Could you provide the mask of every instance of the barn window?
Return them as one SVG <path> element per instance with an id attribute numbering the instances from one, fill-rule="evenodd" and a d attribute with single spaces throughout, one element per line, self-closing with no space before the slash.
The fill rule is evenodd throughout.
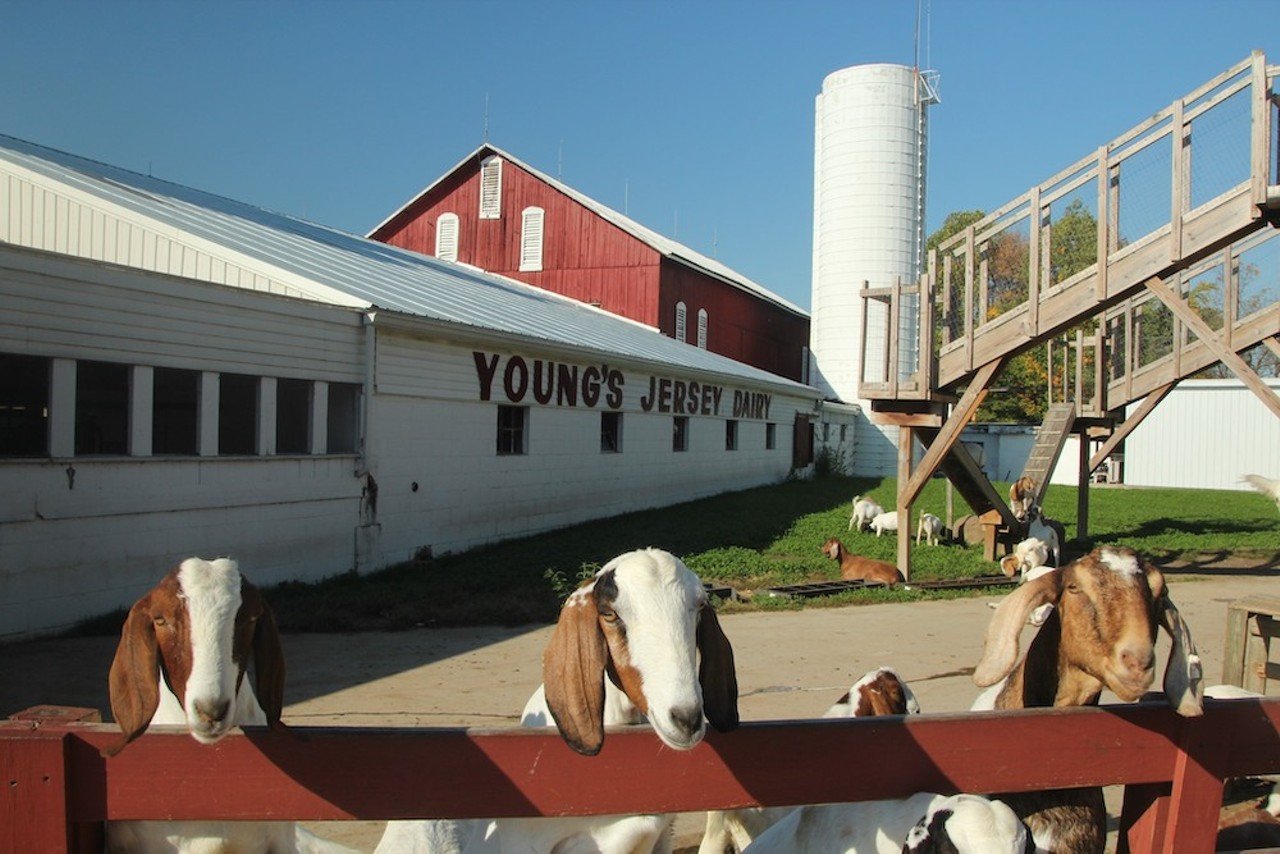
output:
<path id="1" fill-rule="evenodd" d="M 32 457 L 47 456 L 49 451 L 49 411 L 51 359 L 44 357 L 0 354 L 0 457 Z"/>
<path id="2" fill-rule="evenodd" d="M 496 156 L 490 156 L 481 163 L 480 190 L 480 199 L 479 218 L 484 219 L 496 219 L 500 217 L 501 211 L 501 174 L 502 160 Z"/>
<path id="3" fill-rule="evenodd" d="M 456 262 L 458 258 L 458 243 L 459 219 L 456 213 L 444 213 L 437 219 L 436 232 L 435 256 L 439 259 Z"/>
<path id="4" fill-rule="evenodd" d="M 738 420 L 726 420 L 725 425 L 725 449 L 729 451 L 737 450 L 738 445 Z"/>
<path id="5" fill-rule="evenodd" d="M 697 346 L 705 350 L 707 346 L 707 337 L 708 315 L 706 309 L 699 309 L 697 317 Z"/>
<path id="6" fill-rule="evenodd" d="M 122 455 L 128 453 L 130 390 L 130 369 L 128 365 L 102 362 L 78 361 L 76 371 L 75 455 Z"/>
<path id="7" fill-rule="evenodd" d="M 310 452 L 311 418 L 313 385 L 311 381 L 296 379 L 278 379 L 276 386 L 276 454 L 306 454 Z"/>
<path id="8" fill-rule="evenodd" d="M 528 207 L 522 213 L 521 253 L 519 271 L 541 271 L 543 267 L 543 255 L 544 213 L 543 209 L 536 207 Z"/>
<path id="9" fill-rule="evenodd" d="M 601 412 L 601 453 L 621 453 L 622 420 L 622 412 Z"/>
<path id="10" fill-rule="evenodd" d="M 327 432 L 327 454 L 345 454 L 354 453 L 357 449 L 358 438 L 359 410 L 361 388 L 358 384 L 342 383 L 330 383 L 328 389 Z"/>
<path id="11" fill-rule="evenodd" d="M 676 303 L 675 308 L 675 330 L 674 337 L 681 342 L 685 342 L 686 338 L 686 317 L 687 311 L 685 303 L 681 301 Z"/>
<path id="12" fill-rule="evenodd" d="M 688 450 L 689 418 L 686 416 L 675 416 L 673 419 L 673 435 L 672 450 L 675 452 L 684 452 Z"/>
<path id="13" fill-rule="evenodd" d="M 498 406 L 497 419 L 497 455 L 521 455 L 527 453 L 526 431 L 528 407 L 514 406 Z"/>
<path id="14" fill-rule="evenodd" d="M 198 424 L 200 375 L 199 371 L 164 368 L 155 368 L 153 374 L 152 451 L 155 455 L 196 455 L 198 451 Z"/>
<path id="15" fill-rule="evenodd" d="M 254 376 L 235 374 L 222 374 L 219 378 L 218 455 L 252 455 L 257 453 L 258 389 L 259 379 Z"/>
<path id="16" fill-rule="evenodd" d="M 767 450 L 772 450 L 776 448 L 776 424 L 772 423 L 766 423 L 765 442 L 765 446 Z"/>

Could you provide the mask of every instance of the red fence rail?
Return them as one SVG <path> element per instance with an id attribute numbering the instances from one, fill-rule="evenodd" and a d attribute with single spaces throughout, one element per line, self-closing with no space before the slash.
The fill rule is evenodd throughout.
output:
<path id="1" fill-rule="evenodd" d="M 102 821 L 117 819 L 332 820 L 679 812 L 746 806 L 854 801 L 905 796 L 917 791 L 982 793 L 1115 784 L 1126 785 L 1120 851 L 1212 851 L 1225 778 L 1280 771 L 1280 699 L 1207 701 L 1204 717 L 1186 720 L 1160 704 L 891 718 L 750 723 L 729 734 L 712 733 L 692 752 L 670 751 L 646 728 L 611 729 L 601 754 L 588 758 L 572 753 L 551 730 L 297 728 L 288 733 L 250 731 L 204 747 L 179 730 L 151 732 L 108 761 L 98 751 L 119 737 L 112 725 L 0 721 L 0 851 L 101 851 Z"/>

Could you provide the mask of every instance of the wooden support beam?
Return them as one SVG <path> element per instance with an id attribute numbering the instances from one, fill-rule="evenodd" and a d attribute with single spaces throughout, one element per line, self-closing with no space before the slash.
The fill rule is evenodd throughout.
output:
<path id="1" fill-rule="evenodd" d="M 973 417 L 987 394 L 992 381 L 1007 361 L 1007 357 L 1002 357 L 986 364 L 977 370 L 961 400 L 957 403 L 946 423 L 912 475 L 905 489 L 899 484 L 900 503 L 912 504 L 943 459 L 957 442 L 961 432 Z"/>
<path id="2" fill-rule="evenodd" d="M 1170 393 L 1177 384 L 1177 380 L 1161 387 L 1148 394 L 1135 412 L 1115 429 L 1111 436 L 1088 462 L 1088 474 L 1092 474 L 1127 436 L 1133 432 L 1159 403 Z"/>
<path id="3" fill-rule="evenodd" d="M 1171 312 L 1192 330 L 1209 351 L 1229 368 L 1276 416 L 1280 418 L 1280 396 L 1273 391 L 1242 358 L 1223 342 L 1220 336 L 1206 324 L 1193 309 L 1159 277 L 1152 277 L 1143 284 L 1169 308 Z"/>
<path id="4" fill-rule="evenodd" d="M 943 418 L 940 414 L 887 411 L 873 411 L 869 413 L 869 420 L 874 424 L 885 426 L 914 427 L 927 427 L 940 428 L 943 423 Z"/>
<path id="5" fill-rule="evenodd" d="M 1082 430 L 1078 435 L 1078 472 L 1076 522 L 1076 539 L 1083 541 L 1088 539 L 1089 490 L 1091 483 L 1092 468 L 1090 468 L 1089 439 L 1086 431 Z M 1059 564 L 1061 560 L 1059 555 Z"/>
<path id="6" fill-rule="evenodd" d="M 910 426 L 899 427 L 897 471 L 898 483 L 896 511 L 898 515 L 897 546 L 897 557 L 896 564 L 906 581 L 910 579 L 910 564 L 911 532 L 910 528 L 911 508 L 914 498 L 905 501 L 906 487 L 911 477 L 911 466 L 914 448 L 914 429 Z"/>
<path id="7" fill-rule="evenodd" d="M 1274 354 L 1278 357 L 1280 357 L 1280 336 L 1275 336 L 1263 339 L 1262 343 Z"/>

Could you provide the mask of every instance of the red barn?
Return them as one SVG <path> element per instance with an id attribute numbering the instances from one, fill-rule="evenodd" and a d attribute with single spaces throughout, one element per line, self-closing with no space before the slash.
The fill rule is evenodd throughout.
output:
<path id="1" fill-rule="evenodd" d="M 672 337 L 793 380 L 803 380 L 809 334 L 809 314 L 715 260 L 660 235 L 487 143 L 420 193 L 370 233 L 371 238 L 428 255 L 465 263 L 582 301 L 651 326 Z"/>

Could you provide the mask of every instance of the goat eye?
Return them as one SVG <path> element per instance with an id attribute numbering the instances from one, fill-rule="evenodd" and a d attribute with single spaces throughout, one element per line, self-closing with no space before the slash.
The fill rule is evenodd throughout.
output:
<path id="1" fill-rule="evenodd" d="M 618 617 L 615 611 L 609 610 L 601 610 L 599 613 L 600 617 L 607 622 L 617 622 Z"/>
<path id="2" fill-rule="evenodd" d="M 163 626 L 167 625 L 167 621 L 165 617 L 161 616 L 154 616 L 153 621 L 154 625 L 159 626 Z"/>
<path id="3" fill-rule="evenodd" d="M 1072 583 L 1067 585 L 1068 592 L 1075 593 L 1080 593 L 1080 587 L 1076 584 Z"/>

